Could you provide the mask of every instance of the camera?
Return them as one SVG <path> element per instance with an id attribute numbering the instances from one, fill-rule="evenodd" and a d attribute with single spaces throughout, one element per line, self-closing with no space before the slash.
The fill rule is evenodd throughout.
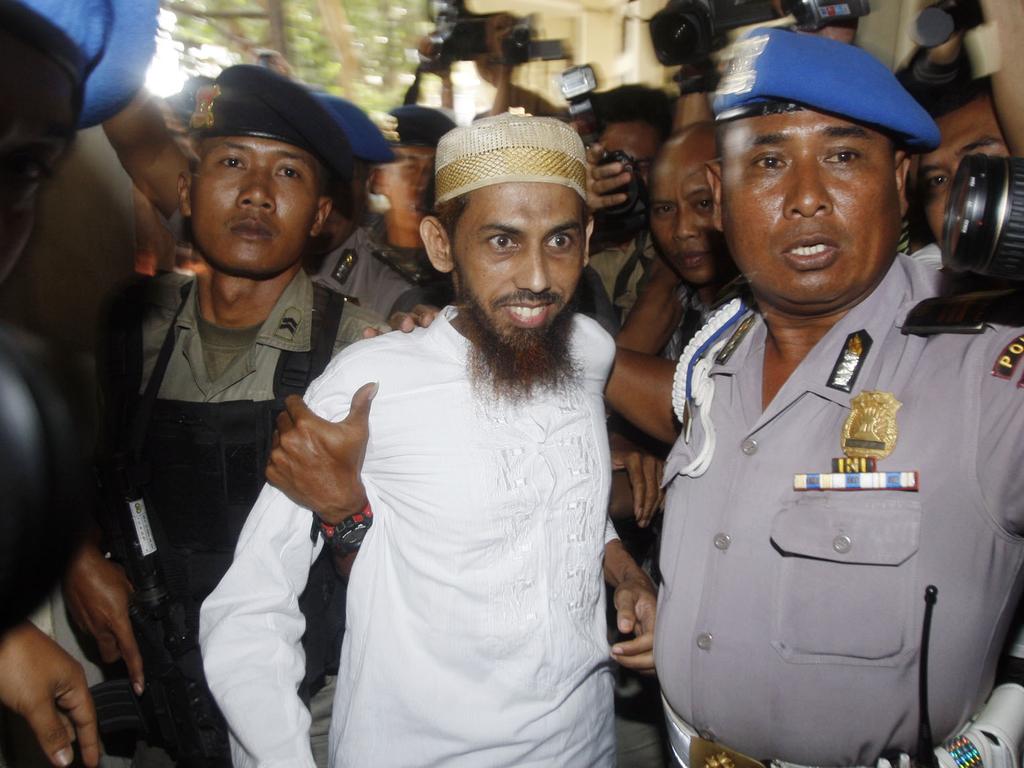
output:
<path id="1" fill-rule="evenodd" d="M 945 213 L 942 242 L 943 264 L 950 269 L 1015 280 L 1024 280 L 1024 158 L 1006 157 L 972 154 L 962 160 L 955 175 Z"/>
<path id="2" fill-rule="evenodd" d="M 649 29 L 654 50 L 660 63 L 665 66 L 673 66 L 703 61 L 712 50 L 720 47 L 722 33 L 729 30 L 774 19 L 775 15 L 771 0 L 669 0 L 668 4 L 650 19 Z M 854 19 L 870 12 L 869 0 L 782 0 L 783 14 L 793 14 L 798 30 L 813 30 L 824 26 Z"/>
<path id="3" fill-rule="evenodd" d="M 625 193 L 628 198 L 622 203 L 602 209 L 595 213 L 595 242 L 620 242 L 628 239 L 645 226 L 647 221 L 647 190 L 643 180 L 634 168 L 635 160 L 623 151 L 605 152 L 599 164 L 619 162 L 630 172 L 630 182 L 615 191 Z M 568 102 L 571 122 L 587 146 L 597 142 L 604 129 L 604 124 L 599 109 L 595 107 L 597 79 L 593 69 L 589 64 L 567 68 L 560 76 L 560 90 Z"/>
<path id="4" fill-rule="evenodd" d="M 597 115 L 590 97 L 597 87 L 597 80 L 593 69 L 589 64 L 567 68 L 561 75 L 559 84 L 562 95 L 568 101 L 570 118 L 574 128 L 581 137 L 585 145 L 589 146 L 597 141 L 603 128 Z"/>
<path id="5" fill-rule="evenodd" d="M 940 0 L 942 1 L 925 8 L 919 12 L 910 31 L 911 38 L 919 45 L 926 48 L 936 47 L 947 41 L 956 31 L 972 29 L 983 22 L 983 16 L 978 0 Z"/>
<path id="6" fill-rule="evenodd" d="M 487 37 L 487 23 L 499 14 L 477 14 L 465 9 L 464 0 L 438 0 L 432 4 L 435 29 L 428 37 L 428 46 L 419 52 L 424 64 L 436 66 L 447 66 L 456 61 L 469 61 L 490 53 Z M 561 40 L 536 40 L 531 17 L 516 19 L 510 30 L 501 38 L 501 56 L 504 63 L 518 65 L 533 60 L 553 60 L 567 58 L 564 47 Z"/>

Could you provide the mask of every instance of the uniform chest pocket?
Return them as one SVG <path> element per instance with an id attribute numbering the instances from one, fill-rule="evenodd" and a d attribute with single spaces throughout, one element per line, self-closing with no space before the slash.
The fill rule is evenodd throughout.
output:
<path id="1" fill-rule="evenodd" d="M 833 493 L 799 500 L 783 508 L 773 520 L 771 539 L 776 552 L 774 583 L 775 616 L 772 643 L 782 657 L 795 663 L 837 663 L 891 666 L 916 649 L 916 638 L 924 606 L 923 595 L 916 595 L 921 509 L 917 499 L 887 494 L 881 499 L 871 491 L 845 494 Z"/>

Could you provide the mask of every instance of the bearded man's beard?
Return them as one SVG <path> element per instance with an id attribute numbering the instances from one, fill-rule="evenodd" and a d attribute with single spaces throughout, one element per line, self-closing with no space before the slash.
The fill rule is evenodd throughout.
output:
<path id="1" fill-rule="evenodd" d="M 497 328 L 474 293 L 457 276 L 456 285 L 459 312 L 459 330 L 469 340 L 468 369 L 471 385 L 478 394 L 516 403 L 521 403 L 540 391 L 567 392 L 578 379 L 578 369 L 569 352 L 569 346 L 574 310 L 572 304 L 563 307 L 548 326 L 534 329 L 513 327 L 503 331 Z M 491 302 L 490 311 L 496 311 L 506 305 L 532 302 L 551 302 L 557 305 L 565 304 L 564 298 L 554 293 L 515 292 Z"/>

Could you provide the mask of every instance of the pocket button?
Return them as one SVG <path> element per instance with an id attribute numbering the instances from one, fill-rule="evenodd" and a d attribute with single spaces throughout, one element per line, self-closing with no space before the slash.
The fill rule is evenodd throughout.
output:
<path id="1" fill-rule="evenodd" d="M 850 537 L 846 535 L 838 535 L 833 539 L 832 546 L 835 552 L 839 554 L 846 554 L 852 549 L 852 541 Z"/>

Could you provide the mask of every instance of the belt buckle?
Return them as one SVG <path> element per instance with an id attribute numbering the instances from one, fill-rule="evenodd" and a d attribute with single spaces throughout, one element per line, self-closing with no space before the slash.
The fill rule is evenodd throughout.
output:
<path id="1" fill-rule="evenodd" d="M 764 768 L 764 763 L 727 747 L 716 742 L 701 738 L 695 735 L 691 739 L 689 768 Z"/>

